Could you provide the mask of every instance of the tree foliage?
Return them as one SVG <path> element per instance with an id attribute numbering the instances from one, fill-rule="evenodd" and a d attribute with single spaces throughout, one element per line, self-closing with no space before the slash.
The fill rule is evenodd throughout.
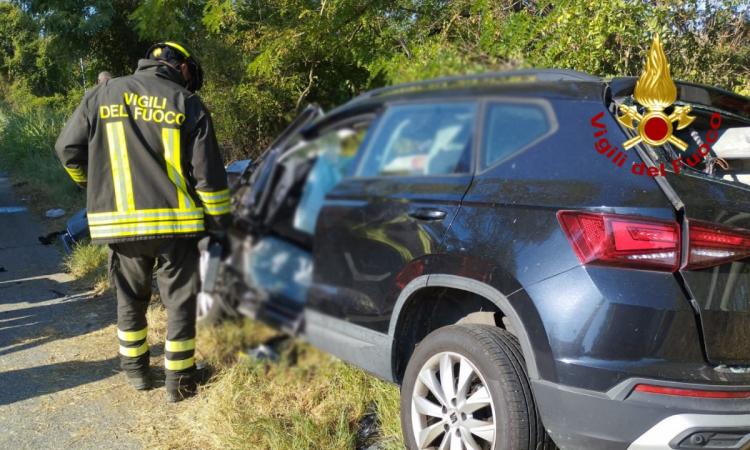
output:
<path id="1" fill-rule="evenodd" d="M 675 78 L 715 85 L 749 95 L 750 91 L 750 7 L 745 0 L 613 0 L 605 2 L 578 0 L 283 0 L 25 0 L 0 5 L 0 75 L 13 85 L 24 85 L 37 96 L 68 94 L 76 99 L 81 94 L 80 76 L 90 84 L 98 71 L 108 69 L 119 75 L 130 72 L 146 47 L 155 40 L 172 39 L 186 43 L 200 56 L 208 77 L 202 95 L 213 111 L 221 139 L 232 157 L 254 154 L 309 101 L 330 108 L 365 90 L 387 84 L 451 74 L 531 67 L 550 67 L 575 69 L 606 77 L 639 74 L 653 33 L 662 36 Z M 84 73 L 80 74 L 80 57 L 84 62 Z"/>
<path id="2" fill-rule="evenodd" d="M 38 96 L 48 96 L 57 92 L 56 82 L 65 78 L 65 74 L 60 69 L 54 49 L 56 38 L 52 36 L 46 36 L 40 35 L 40 28 L 29 16 L 19 9 L 9 4 L 0 3 L 0 75 L 6 83 L 13 83 L 13 87 L 5 86 L 0 88 L 0 92 L 9 96 L 11 89 Z"/>

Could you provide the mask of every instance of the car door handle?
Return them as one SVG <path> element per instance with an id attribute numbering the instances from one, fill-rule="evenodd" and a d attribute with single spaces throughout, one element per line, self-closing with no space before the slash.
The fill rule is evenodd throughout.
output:
<path id="1" fill-rule="evenodd" d="M 440 220 L 444 219 L 447 213 L 442 210 L 434 208 L 420 207 L 410 209 L 409 214 L 410 217 L 420 220 Z"/>

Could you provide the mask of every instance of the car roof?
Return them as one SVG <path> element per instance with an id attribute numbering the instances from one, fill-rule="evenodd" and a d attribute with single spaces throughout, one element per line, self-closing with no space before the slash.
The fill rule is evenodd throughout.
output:
<path id="1" fill-rule="evenodd" d="M 332 123 L 346 117 L 370 113 L 378 110 L 389 103 L 483 98 L 497 96 L 556 98 L 595 101 L 602 101 L 605 94 L 605 88 L 610 87 L 614 97 L 627 93 L 631 94 L 637 77 L 617 77 L 606 80 L 580 71 L 557 69 L 534 69 L 499 72 L 492 72 L 469 75 L 439 78 L 378 88 L 364 93 L 329 112 L 306 128 L 303 133 L 312 135 Z M 750 105 L 747 98 L 710 86 L 677 81 L 686 100 L 721 107 L 740 104 L 741 116 L 750 117 Z M 706 93 L 701 97 L 710 97 L 712 101 L 700 100 L 686 92 L 697 92 L 697 88 Z"/>
<path id="2" fill-rule="evenodd" d="M 464 86 L 490 87 L 494 84 L 499 84 L 521 83 L 530 84 L 549 83 L 565 81 L 573 81 L 598 82 L 602 79 L 586 73 L 572 70 L 558 69 L 535 69 L 533 70 L 521 70 L 498 72 L 489 72 L 476 74 L 445 77 L 383 87 L 363 93 L 356 99 L 363 99 L 386 95 L 392 95 L 412 91 L 420 91 L 432 89 L 438 89 L 447 90 Z"/>
<path id="3" fill-rule="evenodd" d="M 586 73 L 570 70 L 548 69 L 481 73 L 472 75 L 439 78 L 384 87 L 366 92 L 329 112 L 309 128 L 320 128 L 342 117 L 351 116 L 377 110 L 386 103 L 435 100 L 444 100 L 499 96 L 573 98 L 581 100 L 586 99 L 601 99 L 603 95 L 604 80 Z"/>

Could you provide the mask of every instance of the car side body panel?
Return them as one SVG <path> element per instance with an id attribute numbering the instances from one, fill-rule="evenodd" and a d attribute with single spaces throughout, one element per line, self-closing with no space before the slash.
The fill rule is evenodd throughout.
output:
<path id="1" fill-rule="evenodd" d="M 676 378 L 725 382 L 747 382 L 746 376 L 721 375 L 705 363 L 700 344 L 701 339 L 694 312 L 683 289 L 675 275 L 648 271 L 581 268 L 554 215 L 560 209 L 584 209 L 674 219 L 672 207 L 653 179 L 621 170 L 593 149 L 593 137 L 566 131 L 583 129 L 579 117 L 593 117 L 603 107 L 595 102 L 554 101 L 561 126 L 558 136 L 477 175 L 444 241 L 440 263 L 430 265 L 433 273 L 455 275 L 485 283 L 504 295 L 527 332 L 540 379 L 587 389 L 606 390 L 636 372 L 644 376 L 656 372 Z M 541 173 L 538 179 L 523 173 L 525 167 L 537 167 Z M 614 135 L 619 129 L 607 116 L 603 120 Z M 611 141 L 620 143 L 623 137 L 615 136 Z M 685 370 L 693 375 L 685 378 Z"/>
<path id="2" fill-rule="evenodd" d="M 315 266 L 313 285 L 309 291 L 307 308 L 386 334 L 395 299 L 407 283 L 427 270 L 426 264 L 432 256 L 440 253 L 441 242 L 460 207 L 461 201 L 473 178 L 471 161 L 474 151 L 478 104 L 476 99 L 435 99 L 418 101 L 416 105 L 385 104 L 383 116 L 369 131 L 366 141 L 360 148 L 351 169 L 354 173 L 340 182 L 327 194 L 316 225 L 314 250 Z M 420 161 L 413 157 L 415 149 L 431 149 L 426 155 L 432 155 L 434 148 L 442 149 L 455 139 L 460 144 L 454 169 L 441 165 L 447 152 L 434 152 L 444 157 Z M 414 106 L 425 116 L 435 120 L 422 124 L 425 129 L 433 125 L 444 132 L 443 139 L 426 140 L 424 135 L 410 135 L 405 129 L 421 129 L 406 118 L 415 117 Z M 395 169 L 387 169 L 387 164 L 405 160 L 409 161 Z M 442 117 L 432 111 L 446 111 Z M 454 122 L 452 113 L 462 120 Z M 399 144 L 393 143 L 396 136 L 400 137 Z M 389 175 L 378 175 L 381 170 Z"/>
<path id="3" fill-rule="evenodd" d="M 411 279 L 424 273 L 429 256 L 439 251 L 441 240 L 459 208 L 460 201 L 470 182 L 470 176 L 445 176 L 393 180 L 351 179 L 342 181 L 327 197 L 316 227 L 315 255 L 313 284 L 308 294 L 308 308 L 384 333 L 387 329 L 393 306 L 401 290 Z M 409 214 L 416 208 L 432 208 L 447 213 L 442 220 L 426 221 L 413 218 Z"/>
<path id="4" fill-rule="evenodd" d="M 434 287 L 467 292 L 467 310 L 487 300 L 502 313 L 503 325 L 519 339 L 537 405 L 546 429 L 561 449 L 619 449 L 664 448 L 643 446 L 650 436 L 677 422 L 713 425 L 731 417 L 750 431 L 750 419 L 737 413 L 748 409 L 749 399 L 724 400 L 680 397 L 635 391 L 636 384 L 703 390 L 750 390 L 750 371 L 747 367 L 717 368 L 706 357 L 698 307 L 681 274 L 581 264 L 557 219 L 558 210 L 599 212 L 679 221 L 684 218 L 679 197 L 652 177 L 631 173 L 631 164 L 643 162 L 634 150 L 601 150 L 603 138 L 617 148 L 628 138 L 607 109 L 608 91 L 622 89 L 622 79 L 610 85 L 600 80 L 575 81 L 471 85 L 447 89 L 390 90 L 360 97 L 333 111 L 303 131 L 311 136 L 354 113 L 386 110 L 392 102 L 475 101 L 479 108 L 473 147 L 473 172 L 454 176 L 344 178 L 327 196 L 315 230 L 313 279 L 304 313 L 306 338 L 313 344 L 384 379 L 398 381 L 396 370 L 420 336 L 407 343 L 400 342 L 408 313 L 422 314 L 413 302 L 431 302 Z M 482 158 L 490 106 L 504 102 L 542 105 L 549 115 L 550 131 L 532 142 L 495 160 Z M 442 221 L 418 220 L 412 213 L 414 205 L 446 210 Z M 523 131 L 521 122 L 507 127 L 509 142 Z M 621 165 L 612 159 L 618 151 L 627 157 Z M 669 440 L 688 429 L 669 431 Z"/>
<path id="5" fill-rule="evenodd" d="M 581 266 L 555 218 L 558 209 L 585 209 L 674 219 L 673 208 L 652 178 L 633 175 L 596 152 L 591 118 L 606 110 L 601 100 L 546 99 L 501 95 L 483 99 L 484 103 L 527 100 L 546 102 L 556 124 L 554 132 L 543 140 L 476 174 L 473 179 L 442 176 L 440 180 L 349 179 L 341 182 L 328 196 L 316 230 L 314 282 L 308 296 L 308 308 L 318 313 L 395 338 L 392 333 L 400 310 L 409 299 L 407 286 L 424 275 L 436 275 L 424 285 L 439 286 L 438 280 L 452 280 L 444 286 L 463 289 L 486 297 L 510 318 L 522 342 L 530 375 L 551 381 L 561 381 L 560 361 L 570 357 L 571 343 L 551 341 L 547 329 L 557 333 L 568 326 L 580 327 L 579 318 L 597 318 L 604 302 L 613 302 L 598 292 L 590 292 L 568 309 L 590 312 L 566 318 L 563 299 L 554 299 L 555 289 L 531 299 L 526 290 L 545 280 L 575 270 Z M 408 204 L 414 200 L 427 201 L 431 198 L 452 203 L 451 220 L 425 224 L 408 217 Z M 656 274 L 656 278 L 669 278 L 673 294 L 669 310 L 686 315 L 680 326 L 688 325 L 686 342 L 699 345 L 689 304 L 670 275 Z M 597 120 L 605 124 L 613 145 L 626 140 L 610 115 L 606 113 Z M 620 379 L 616 376 L 591 382 L 597 387 L 609 387 Z M 382 362 L 366 370 L 383 373 Z M 636 302 L 641 292 L 635 289 L 628 303 Z M 563 370 L 563 378 L 572 383 L 576 378 Z M 657 282 L 646 284 L 643 288 L 661 289 Z M 593 329 L 586 330 L 587 339 L 596 339 Z M 472 182 L 464 196 L 464 183 Z M 627 164 L 637 160 L 633 152 Z M 620 286 L 620 281 L 612 280 L 612 286 Z M 608 295 L 624 296 L 614 291 Z M 646 307 L 643 314 L 653 313 Z"/>

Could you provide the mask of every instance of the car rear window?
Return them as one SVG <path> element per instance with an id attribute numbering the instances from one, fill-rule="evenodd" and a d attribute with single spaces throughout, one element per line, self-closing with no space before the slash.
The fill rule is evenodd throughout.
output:
<path id="1" fill-rule="evenodd" d="M 502 102 L 493 103 L 488 104 L 485 125 L 481 162 L 481 169 L 489 167 L 502 160 L 514 153 L 528 147 L 551 133 L 552 126 L 548 111 L 542 104 L 536 103 Z"/>
<path id="2" fill-rule="evenodd" d="M 674 135 L 688 145 L 684 152 L 671 145 L 665 145 L 657 147 L 647 147 L 651 157 L 658 162 L 668 163 L 667 168 L 673 167 L 672 161 L 679 161 L 681 171 L 707 177 L 746 185 L 750 185 L 750 123 L 735 116 L 694 106 L 691 114 L 697 118 L 686 128 L 674 131 Z"/>
<path id="3" fill-rule="evenodd" d="M 437 175 L 469 172 L 471 165 L 471 146 L 477 107 L 474 103 L 455 102 L 401 105 L 392 105 L 386 112 L 380 121 L 374 136 L 370 141 L 356 174 L 360 177 Z"/>

